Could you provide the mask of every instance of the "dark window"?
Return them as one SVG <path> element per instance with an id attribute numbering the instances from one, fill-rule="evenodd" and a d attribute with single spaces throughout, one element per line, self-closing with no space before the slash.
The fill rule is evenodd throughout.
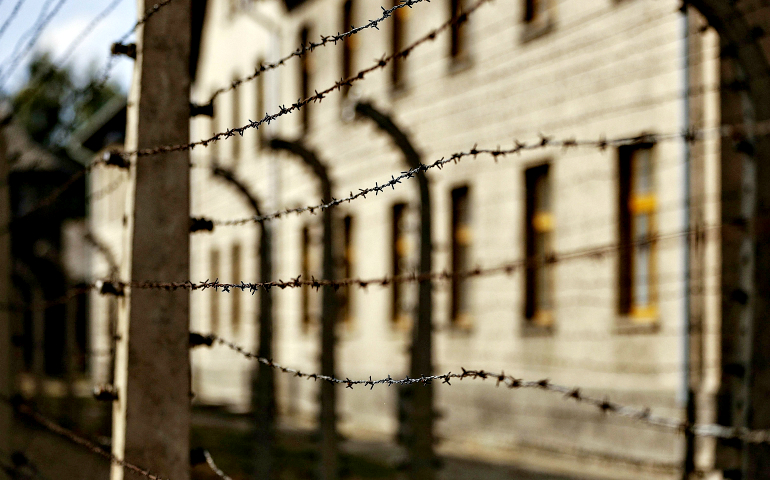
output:
<path id="1" fill-rule="evenodd" d="M 622 147 L 619 150 L 619 238 L 620 242 L 619 259 L 619 312 L 635 321 L 644 322 L 655 321 L 657 314 L 656 258 L 656 245 L 654 238 L 656 227 L 656 210 L 657 200 L 654 185 L 653 153 L 652 145 Z"/>
<path id="2" fill-rule="evenodd" d="M 300 96 L 303 101 L 310 96 L 310 64 L 309 55 L 305 54 L 300 57 Z M 310 126 L 310 105 L 306 104 L 301 108 L 302 127 L 303 133 L 308 133 Z M 301 45 L 308 46 L 310 35 L 309 28 L 306 27 L 301 30 L 300 39 Z"/>
<path id="3" fill-rule="evenodd" d="M 406 19 L 408 15 L 408 8 L 400 8 L 393 13 L 392 18 L 392 26 L 391 49 L 393 54 L 400 52 L 405 47 L 406 29 Z M 391 80 L 393 89 L 399 89 L 404 86 L 405 76 L 405 63 L 403 58 L 397 57 L 392 61 L 391 72 Z M 394 6 L 399 4 L 401 0 L 394 0 Z"/>
<path id="4" fill-rule="evenodd" d="M 451 30 L 451 34 L 450 55 L 453 61 L 460 61 L 467 60 L 468 55 L 467 48 L 467 15 L 465 12 L 465 0 L 450 0 L 450 14 L 452 19 L 458 19 L 458 21 L 452 23 Z"/>
<path id="5" fill-rule="evenodd" d="M 392 229 L 391 248 L 392 270 L 393 276 L 398 276 L 406 274 L 408 269 L 408 261 L 409 241 L 407 232 L 406 211 L 406 204 L 402 203 L 398 203 L 393 206 L 392 211 Z M 391 318 L 394 323 L 402 326 L 411 325 L 411 313 L 408 304 L 408 299 L 407 284 L 403 282 L 394 282 L 392 290 L 392 301 Z"/>
<path id="6" fill-rule="evenodd" d="M 472 237 L 470 204 L 469 200 L 468 187 L 461 187 L 452 190 L 451 195 L 452 214 L 451 237 L 452 270 L 455 274 L 467 272 L 470 268 L 470 250 Z M 471 306 L 470 301 L 470 284 L 469 279 L 461 276 L 453 275 L 451 283 L 451 317 L 452 323 L 458 326 L 465 326 L 470 325 Z"/>
<path id="7" fill-rule="evenodd" d="M 216 289 L 212 289 L 210 295 L 210 323 L 211 333 L 219 333 L 220 305 L 219 307 L 220 292 Z M 220 254 L 218 250 L 212 249 L 210 253 L 210 272 L 212 278 L 216 280 L 220 280 Z"/>
<path id="8" fill-rule="evenodd" d="M 540 326 L 550 326 L 553 321 L 553 241 L 554 219 L 552 211 L 552 200 L 551 185 L 548 164 L 526 170 L 526 222 L 525 229 L 526 241 L 525 316 L 532 324 Z"/>
<path id="9" fill-rule="evenodd" d="M 232 99 L 232 111 L 231 109 L 232 117 L 231 121 L 232 127 L 230 128 L 236 128 L 241 126 L 240 113 L 240 88 L 236 88 L 231 91 Z M 235 135 L 228 140 L 232 146 L 232 160 L 234 166 L 240 158 L 240 135 Z M 237 76 L 233 78 L 237 81 Z"/>
<path id="10" fill-rule="evenodd" d="M 232 331 L 235 336 L 240 331 L 241 317 L 241 291 L 238 289 L 232 289 L 230 293 L 232 301 L 232 308 L 231 312 L 232 322 Z M 232 246 L 231 257 L 231 273 L 232 283 L 238 283 L 242 280 L 241 275 L 241 248 L 239 244 L 235 244 Z"/>
<path id="11" fill-rule="evenodd" d="M 345 79 L 349 78 L 352 74 L 353 52 L 355 46 L 354 43 L 357 39 L 353 36 L 347 36 L 342 43 L 342 78 Z M 352 28 L 353 18 L 353 10 L 354 4 L 353 0 L 347 0 L 343 6 L 341 32 L 346 32 Z M 341 91 L 342 95 L 347 97 L 350 87 L 348 86 L 344 86 Z"/>
<path id="12" fill-rule="evenodd" d="M 255 86 L 255 96 L 256 122 L 264 118 L 266 111 L 264 103 L 264 72 L 256 77 L 254 84 Z M 263 124 L 256 130 L 255 139 L 257 149 L 260 149 L 264 138 L 264 130 L 267 125 Z M 258 66 L 262 65 L 263 61 L 260 59 L 257 64 Z"/>
<path id="13" fill-rule="evenodd" d="M 355 255 L 353 243 L 353 218 L 349 215 L 344 217 L 343 222 L 342 274 L 343 278 L 352 278 L 354 274 L 353 269 Z M 351 286 L 345 286 L 339 289 L 339 320 L 348 324 L 352 321 L 352 290 Z"/>
<path id="14" fill-rule="evenodd" d="M 301 271 L 302 279 L 307 280 L 311 280 L 311 262 L 310 255 L 311 245 L 309 228 L 306 226 L 302 228 L 301 239 Z M 311 323 L 312 319 L 310 308 L 310 297 L 311 289 L 302 287 L 301 290 L 301 310 L 303 331 L 307 331 Z"/>

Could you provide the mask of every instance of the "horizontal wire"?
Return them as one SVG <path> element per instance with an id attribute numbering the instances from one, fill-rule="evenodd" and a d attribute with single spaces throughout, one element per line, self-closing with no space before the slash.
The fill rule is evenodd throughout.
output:
<path id="1" fill-rule="evenodd" d="M 92 19 L 89 23 L 73 40 L 65 50 L 65 53 L 62 55 L 57 63 L 60 68 L 67 62 L 74 52 L 86 37 L 93 32 L 100 23 L 124 0 L 112 0 L 109 4 Z"/>
<path id="2" fill-rule="evenodd" d="M 485 149 L 475 146 L 469 150 L 454 153 L 448 157 L 443 157 L 429 164 L 423 164 L 419 166 L 402 172 L 397 176 L 391 175 L 391 179 L 382 183 L 376 182 L 374 187 L 360 188 L 357 193 L 350 192 L 349 196 L 339 199 L 333 198 L 329 201 L 322 202 L 316 205 L 291 208 L 274 213 L 233 220 L 213 220 L 214 226 L 238 226 L 254 222 L 262 222 L 276 219 L 292 214 L 311 213 L 340 205 L 373 193 L 377 195 L 389 188 L 393 189 L 404 180 L 413 178 L 418 174 L 422 173 L 434 168 L 442 169 L 446 164 L 455 163 L 466 157 L 476 157 L 480 155 L 490 155 L 496 160 L 502 156 L 507 156 L 527 151 L 543 149 L 547 147 L 559 147 L 564 148 L 589 147 L 605 150 L 610 147 L 655 143 L 660 141 L 684 139 L 689 140 L 693 138 L 693 131 L 683 133 L 646 135 L 613 139 L 583 140 L 570 139 L 556 140 L 541 135 L 539 140 L 529 143 L 514 140 L 514 147 L 507 149 Z"/>
<path id="3" fill-rule="evenodd" d="M 0 38 L 1 38 L 14 19 L 17 15 L 20 9 L 26 0 L 18 0 L 7 18 L 0 28 Z"/>
<path id="4" fill-rule="evenodd" d="M 614 402 L 605 397 L 601 398 L 584 394 L 579 387 L 569 387 L 553 383 L 546 379 L 533 381 L 520 379 L 502 372 L 494 373 L 481 370 L 467 370 L 461 367 L 463 373 L 452 373 L 429 375 L 413 378 L 394 379 L 390 375 L 386 378 L 363 380 L 342 379 L 322 374 L 303 372 L 297 369 L 287 367 L 248 351 L 239 345 L 224 339 L 214 334 L 204 335 L 199 334 L 203 338 L 224 346 L 245 357 L 282 372 L 302 378 L 325 381 L 334 384 L 343 385 L 351 389 L 356 385 L 369 386 L 371 391 L 375 385 L 428 385 L 435 381 L 445 384 L 451 385 L 450 380 L 470 378 L 484 380 L 488 378 L 496 382 L 495 386 L 502 384 L 510 389 L 535 389 L 560 394 L 567 400 L 572 399 L 579 403 L 592 406 L 605 413 L 627 418 L 680 433 L 690 432 L 697 436 L 740 440 L 747 443 L 770 443 L 770 430 L 756 430 L 712 424 L 692 424 L 678 419 L 653 415 L 650 408 L 631 407 Z"/>
<path id="5" fill-rule="evenodd" d="M 249 129 L 258 129 L 262 124 L 269 123 L 285 115 L 305 107 L 311 103 L 320 102 L 330 93 L 341 90 L 345 86 L 349 86 L 356 82 L 364 79 L 367 74 L 386 67 L 388 63 L 399 58 L 405 58 L 418 46 L 429 41 L 433 41 L 439 34 L 457 24 L 461 24 L 467 21 L 468 16 L 490 0 L 479 0 L 466 11 L 444 23 L 402 50 L 389 55 L 385 55 L 373 65 L 360 71 L 348 78 L 339 80 L 333 85 L 304 99 L 299 99 L 288 107 L 282 105 L 277 113 L 272 114 L 266 113 L 264 117 L 257 121 L 250 121 L 247 125 L 230 129 L 214 134 L 209 138 L 184 144 L 166 145 L 120 153 L 126 158 L 134 156 L 146 156 L 172 152 L 192 150 L 197 146 L 207 147 L 209 143 L 213 143 L 239 135 L 243 137 L 243 132 Z"/>
<path id="6" fill-rule="evenodd" d="M 0 400 L 12 405 L 17 411 L 28 417 L 44 428 L 73 442 L 86 448 L 96 454 L 109 460 L 113 463 L 129 470 L 151 480 L 167 480 L 160 476 L 152 473 L 145 469 L 120 458 L 106 451 L 101 447 L 95 443 L 58 424 L 52 420 L 41 414 L 28 405 L 16 402 L 1 395 Z"/>
<path id="7" fill-rule="evenodd" d="M 45 29 L 53 18 L 56 16 L 61 8 L 68 0 L 60 0 L 46 15 L 40 14 L 44 17 L 37 22 L 31 33 L 31 38 L 27 41 L 26 46 L 17 53 L 14 56 L 10 61 L 10 65 L 2 70 L 0 74 L 0 89 L 3 88 L 20 63 L 32 50 Z"/>
<path id="8" fill-rule="evenodd" d="M 294 57 L 301 57 L 309 52 L 313 52 L 315 48 L 323 47 L 331 43 L 335 45 L 348 37 L 352 36 L 366 29 L 371 28 L 379 29 L 379 24 L 391 16 L 397 10 L 404 7 L 412 8 L 412 6 L 423 1 L 431 2 L 429 0 L 404 0 L 403 2 L 396 5 L 389 9 L 381 8 L 383 13 L 382 16 L 374 20 L 370 20 L 365 24 L 359 27 L 354 27 L 350 30 L 346 32 L 328 36 L 321 35 L 321 42 L 309 42 L 307 45 L 303 44 L 291 53 L 273 63 L 269 62 L 264 62 L 257 67 L 254 73 L 242 78 L 233 81 L 230 85 L 218 89 L 214 91 L 208 101 L 209 104 L 214 101 L 219 95 L 237 88 L 242 84 L 255 79 L 263 73 L 283 65 L 289 60 Z"/>
<path id="9" fill-rule="evenodd" d="M 694 235 L 705 235 L 710 231 L 722 229 L 724 225 L 712 225 L 694 230 L 686 230 L 663 234 L 653 235 L 641 240 L 620 244 L 614 243 L 595 247 L 573 250 L 554 254 L 543 259 L 532 257 L 488 268 L 479 268 L 463 271 L 447 271 L 410 274 L 367 279 L 351 278 L 338 280 L 328 279 L 316 279 L 302 280 L 300 275 L 288 281 L 281 281 L 226 283 L 217 280 L 194 283 L 190 281 L 180 282 L 145 281 L 116 282 L 105 280 L 91 284 L 92 288 L 104 289 L 106 284 L 108 289 L 121 291 L 125 288 L 175 290 L 182 289 L 191 291 L 213 289 L 227 293 L 233 290 L 249 291 L 254 294 L 258 289 L 311 287 L 316 289 L 326 286 L 338 287 L 355 286 L 365 289 L 369 286 L 386 286 L 399 283 L 416 283 L 430 281 L 444 281 L 499 274 L 513 274 L 518 268 L 535 267 L 581 258 L 600 258 L 608 253 L 623 248 L 627 248 Z"/>

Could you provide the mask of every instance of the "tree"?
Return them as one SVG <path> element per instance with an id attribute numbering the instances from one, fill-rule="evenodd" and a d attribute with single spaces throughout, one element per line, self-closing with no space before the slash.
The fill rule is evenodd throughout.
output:
<path id="1" fill-rule="evenodd" d="M 59 68 L 52 62 L 50 53 L 40 53 L 30 62 L 28 70 L 29 82 L 12 97 L 15 120 L 23 125 L 34 141 L 60 154 L 70 134 L 74 129 L 96 113 L 105 103 L 115 96 L 120 94 L 119 88 L 114 84 L 103 82 L 95 68 L 90 68 L 84 81 L 76 82 L 72 71 L 67 68 Z"/>

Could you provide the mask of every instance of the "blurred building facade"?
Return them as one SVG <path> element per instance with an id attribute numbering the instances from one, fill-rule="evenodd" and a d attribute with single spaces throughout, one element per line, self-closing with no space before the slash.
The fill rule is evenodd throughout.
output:
<path id="1" fill-rule="evenodd" d="M 714 420 L 713 398 L 718 384 L 719 264 L 718 231 L 709 228 L 720 221 L 719 138 L 707 136 L 690 149 L 681 137 L 620 147 L 544 148 L 502 158 L 469 158 L 427 174 L 432 195 L 434 271 L 464 271 L 530 259 L 529 267 L 502 274 L 433 284 L 434 363 L 436 372 L 482 369 L 581 387 L 587 393 L 602 392 L 621 403 L 651 407 L 659 414 L 684 418 L 688 374 L 697 367 L 698 421 Z M 680 133 L 690 126 L 708 129 L 719 125 L 719 40 L 712 31 L 700 32 L 697 14 L 684 18 L 675 0 L 592 1 L 498 0 L 475 11 L 461 27 L 451 29 L 363 81 L 262 128 L 192 151 L 192 216 L 220 219 L 245 218 L 253 214 L 241 195 L 211 173 L 212 165 L 225 166 L 247 183 L 267 212 L 320 203 L 318 180 L 295 158 L 267 149 L 265 139 L 300 140 L 327 165 L 337 199 L 408 169 L 397 146 L 370 121 L 354 114 L 356 102 L 369 102 L 401 126 L 427 163 L 473 147 L 512 147 L 514 139 L 531 142 L 541 138 L 594 140 Z M 438 451 L 514 459 L 512 452 L 547 455 L 564 468 L 586 472 L 593 458 L 668 476 L 680 468 L 684 445 L 680 436 L 607 415 L 538 391 L 512 391 L 479 382 L 436 388 Z M 380 3 L 358 0 L 258 1 L 208 0 L 203 25 L 192 101 L 204 105 L 215 91 L 307 43 L 381 16 Z M 195 117 L 190 128 L 195 141 L 263 117 L 356 73 L 387 54 L 400 50 L 472 4 L 461 0 L 435 0 L 399 10 L 377 30 L 371 28 L 334 46 L 328 45 L 216 97 L 213 117 Z M 374 278 L 417 271 L 419 243 L 419 198 L 416 182 L 406 181 L 393 190 L 335 208 L 336 277 Z M 417 298 L 415 285 L 341 289 L 336 371 L 341 378 L 405 377 Z M 275 360 L 303 371 L 319 371 L 320 293 L 306 288 L 275 291 Z M 193 235 L 190 268 L 193 280 L 257 281 L 259 232 L 256 223 Z M 199 404 L 249 410 L 253 362 L 217 348 L 192 351 L 192 388 Z M 258 300 L 248 292 L 205 292 L 191 294 L 191 330 L 215 333 L 256 352 Z M 321 218 L 305 213 L 271 221 L 275 279 L 321 277 Z M 339 389 L 339 423 L 342 434 L 354 438 L 395 438 L 398 428 L 398 394 L 395 388 Z M 318 384 L 279 374 L 278 407 L 283 421 L 312 426 L 318 410 Z M 123 194 L 92 209 L 92 228 L 119 249 Z M 693 226 L 707 233 L 691 261 L 692 283 L 686 284 L 685 232 Z M 697 360 L 687 359 L 688 316 L 699 321 Z M 698 467 L 708 470 L 713 460 L 713 444 L 698 441 Z M 690 201 L 697 215 L 686 216 L 686 155 L 692 160 Z M 553 258 L 596 249 L 602 252 L 551 262 Z M 90 188 L 105 188 L 114 174 L 103 174 Z M 98 369 L 107 379 L 109 366 Z"/>

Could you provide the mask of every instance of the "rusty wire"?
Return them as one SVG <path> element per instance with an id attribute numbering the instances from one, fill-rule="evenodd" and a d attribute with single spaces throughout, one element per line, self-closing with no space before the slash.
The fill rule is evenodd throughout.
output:
<path id="1" fill-rule="evenodd" d="M 317 210 L 324 210 L 360 198 L 365 198 L 369 194 L 378 194 L 389 188 L 393 189 L 404 180 L 413 178 L 419 174 L 435 168 L 441 169 L 449 163 L 456 163 L 466 157 L 476 157 L 480 155 L 490 155 L 497 161 L 499 157 L 503 157 L 527 151 L 543 149 L 549 147 L 573 148 L 582 147 L 591 147 L 605 150 L 610 147 L 648 143 L 684 138 L 693 141 L 697 138 L 697 133 L 688 131 L 683 133 L 663 134 L 653 134 L 613 139 L 600 138 L 596 140 L 579 140 L 572 138 L 558 140 L 542 135 L 538 140 L 531 142 L 522 142 L 514 139 L 514 146 L 507 149 L 496 148 L 492 149 L 479 148 L 476 144 L 469 150 L 454 153 L 447 157 L 443 157 L 429 164 L 425 164 L 402 172 L 397 176 L 391 175 L 391 179 L 382 183 L 376 182 L 375 186 L 360 189 L 355 194 L 351 191 L 349 195 L 339 199 L 333 198 L 315 205 L 292 208 L 273 213 L 232 220 L 213 220 L 214 226 L 237 226 L 249 223 L 268 221 L 292 214 L 300 214 L 304 212 L 313 213 Z"/>
<path id="2" fill-rule="evenodd" d="M 240 345 L 222 338 L 214 334 L 205 335 L 215 343 L 225 346 L 245 357 L 282 372 L 306 379 L 320 380 L 352 389 L 356 385 L 362 385 L 371 389 L 376 385 L 429 385 L 435 381 L 450 385 L 450 380 L 477 379 L 494 381 L 496 386 L 504 385 L 510 389 L 535 389 L 562 395 L 565 400 L 571 400 L 594 407 L 605 413 L 627 418 L 647 424 L 681 433 L 690 432 L 697 436 L 739 440 L 748 443 L 770 443 L 770 430 L 753 430 L 737 427 L 730 427 L 714 424 L 691 424 L 686 421 L 673 418 L 653 415 L 650 407 L 633 407 L 611 401 L 610 398 L 587 395 L 578 387 L 570 387 L 553 383 L 549 379 L 533 380 L 524 380 L 507 374 L 503 371 L 496 373 L 483 370 L 467 370 L 461 367 L 462 373 L 451 373 L 432 375 L 427 375 L 415 378 L 406 377 L 401 379 L 395 379 L 390 376 L 381 379 L 353 380 L 347 377 L 343 379 L 320 374 L 303 372 L 297 369 L 287 367 L 248 351 Z"/>
<path id="3" fill-rule="evenodd" d="M 381 6 L 382 12 L 382 16 L 374 20 L 370 20 L 362 26 L 356 27 L 350 26 L 352 29 L 346 32 L 328 36 L 320 35 L 321 42 L 309 42 L 307 45 L 303 44 L 291 53 L 273 63 L 269 62 L 264 62 L 259 65 L 253 73 L 247 76 L 233 81 L 230 85 L 218 89 L 214 91 L 208 101 L 209 104 L 214 101 L 219 95 L 237 88 L 242 84 L 255 79 L 263 73 L 283 65 L 289 60 L 294 57 L 299 58 L 309 52 L 313 52 L 315 48 L 323 47 L 329 44 L 336 44 L 366 29 L 371 28 L 379 30 L 379 24 L 391 16 L 397 10 L 404 7 L 412 8 L 412 6 L 423 1 L 431 2 L 428 0 L 405 0 L 391 8 L 387 9 Z"/>
<path id="4" fill-rule="evenodd" d="M 705 235 L 709 232 L 722 229 L 723 225 L 712 225 L 692 230 L 684 230 L 664 234 L 652 235 L 645 239 L 622 244 L 614 243 L 553 254 L 544 259 L 534 258 L 523 259 L 488 268 L 479 267 L 469 270 L 452 272 L 448 271 L 417 273 L 366 279 L 352 278 L 335 280 L 331 279 L 302 279 L 300 275 L 287 281 L 252 282 L 228 283 L 207 280 L 196 283 L 190 281 L 178 282 L 146 281 L 114 282 L 107 280 L 98 281 L 90 285 L 90 288 L 107 289 L 123 292 L 125 288 L 148 289 L 158 289 L 171 291 L 182 289 L 191 291 L 213 289 L 227 293 L 233 290 L 249 291 L 253 294 L 260 288 L 267 290 L 274 287 L 282 289 L 308 287 L 318 289 L 325 286 L 330 286 L 336 288 L 350 286 L 365 288 L 372 286 L 386 286 L 399 283 L 416 283 L 430 281 L 444 281 L 500 274 L 512 274 L 521 268 L 552 264 L 564 261 L 581 258 L 600 258 L 612 252 L 622 248 L 681 238 L 693 235 Z"/>
<path id="5" fill-rule="evenodd" d="M 126 159 L 135 156 L 146 156 L 179 151 L 191 150 L 198 146 L 206 147 L 209 143 L 213 143 L 239 135 L 243 136 L 244 131 L 251 129 L 257 129 L 263 124 L 272 122 L 283 116 L 305 107 L 311 103 L 320 102 L 330 93 L 341 90 L 345 87 L 364 79 L 366 75 L 377 70 L 383 69 L 392 61 L 399 58 L 405 58 L 416 48 L 424 43 L 435 40 L 439 34 L 455 25 L 461 24 L 467 21 L 469 15 L 474 12 L 480 7 L 492 0 L 479 0 L 461 14 L 452 18 L 431 31 L 402 50 L 389 55 L 384 55 L 372 65 L 347 78 L 340 79 L 331 86 L 304 99 L 299 99 L 288 107 L 281 105 L 278 113 L 271 114 L 266 113 L 264 117 L 257 121 L 250 121 L 247 125 L 230 129 L 215 134 L 209 138 L 184 144 L 166 145 L 121 153 Z"/>
<path id="6" fill-rule="evenodd" d="M 145 469 L 120 458 L 106 451 L 101 447 L 92 441 L 87 439 L 60 425 L 36 411 L 28 405 L 0 396 L 0 400 L 10 404 L 20 413 L 28 417 L 38 424 L 51 432 L 61 436 L 72 442 L 82 446 L 94 453 L 109 460 L 113 463 L 129 470 L 151 480 L 168 480 Z"/>

